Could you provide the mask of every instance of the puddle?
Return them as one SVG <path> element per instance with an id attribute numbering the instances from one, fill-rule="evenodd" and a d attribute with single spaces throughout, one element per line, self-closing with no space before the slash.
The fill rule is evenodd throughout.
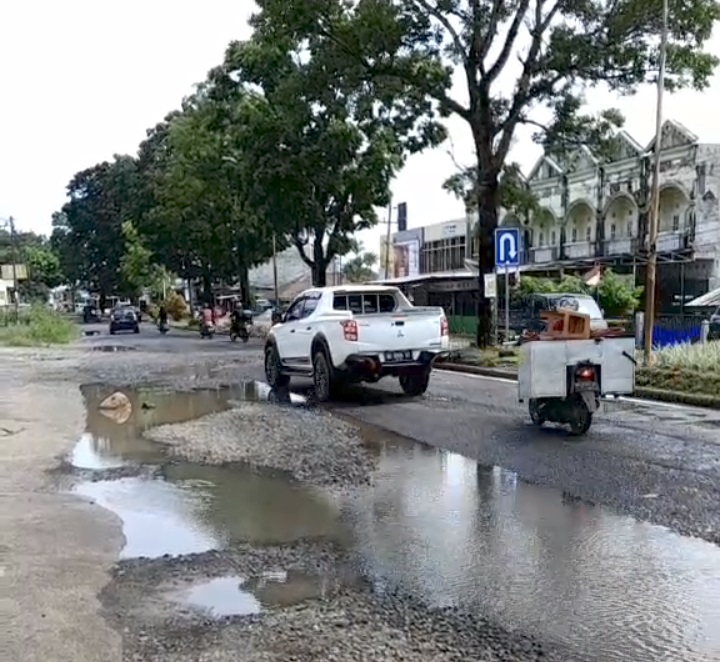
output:
<path id="1" fill-rule="evenodd" d="M 83 469 L 99 470 L 134 464 L 160 462 L 164 458 L 161 447 L 144 438 L 143 434 L 148 428 L 166 424 L 181 423 L 230 409 L 236 401 L 271 401 L 304 404 L 306 399 L 296 395 L 272 393 L 268 385 L 250 382 L 239 387 L 214 389 L 200 389 L 184 392 L 163 391 L 150 389 L 145 390 L 119 389 L 128 397 L 130 405 L 121 412 L 104 411 L 99 408 L 100 403 L 117 389 L 102 385 L 85 385 L 81 387 L 86 409 L 86 430 L 71 454 L 70 460 L 73 466 Z"/>
<path id="2" fill-rule="evenodd" d="M 396 440 L 381 451 L 380 467 L 374 488 L 354 497 L 347 508 L 364 574 L 379 590 L 397 586 L 437 606 L 459 605 L 491 617 L 509 628 L 537 634 L 541 639 L 561 642 L 586 657 L 607 662 L 665 661 L 706 662 L 720 658 L 720 550 L 712 544 L 674 534 L 668 530 L 612 514 L 608 510 L 565 499 L 555 490 L 520 483 L 515 473 L 498 468 L 484 468 L 463 457 Z"/>
<path id="3" fill-rule="evenodd" d="M 566 645 L 581 658 L 606 662 L 707 662 L 720 659 L 720 548 L 565 497 L 557 490 L 523 484 L 513 472 L 480 466 L 469 460 L 363 426 L 361 431 L 380 462 L 373 486 L 333 494 L 244 469 L 177 464 L 166 467 L 164 478 L 129 478 L 80 484 L 75 490 L 120 516 L 126 541 L 121 557 L 176 555 L 226 548 L 236 543 L 275 544 L 306 538 L 328 538 L 352 549 L 363 575 L 380 591 L 398 587 L 435 606 L 456 605 L 547 641 Z M 133 415 L 122 425 L 98 413 L 97 404 L 111 392 L 97 387 L 83 387 L 88 406 L 88 434 L 80 440 L 73 457 L 81 465 L 143 460 L 158 450 L 140 437 L 147 426 L 188 420 L 230 407 L 236 400 L 261 400 L 273 397 L 262 385 L 250 384 L 241 388 L 187 393 L 129 392 Z M 248 614 L 321 595 L 327 589 L 319 578 L 287 575 L 283 580 L 269 577 L 222 577 L 191 586 L 169 598 L 216 615 Z"/>
<path id="4" fill-rule="evenodd" d="M 136 351 L 137 349 L 136 347 L 124 345 L 94 345 L 91 347 L 91 351 L 105 352 L 109 353 L 113 352 Z M 88 335 L 95 335 L 92 332 Z"/>
<path id="5" fill-rule="evenodd" d="M 242 590 L 246 578 L 237 577 L 221 577 L 194 586 L 188 590 L 169 596 L 172 601 L 187 605 L 195 609 L 205 612 L 208 616 L 217 617 L 258 614 L 262 610 L 262 606 L 252 593 Z"/>
<path id="6" fill-rule="evenodd" d="M 168 467 L 165 479 L 138 477 L 82 483 L 74 488 L 75 493 L 92 499 L 122 519 L 125 543 L 120 558 L 175 556 L 226 548 L 230 543 L 237 542 L 263 545 L 285 543 L 304 538 L 322 538 L 345 542 L 348 534 L 331 503 L 320 492 L 291 483 L 282 478 L 260 475 L 247 469 L 179 464 Z"/>
<path id="7" fill-rule="evenodd" d="M 197 609 L 212 617 L 220 617 L 258 614 L 265 609 L 288 607 L 305 601 L 323 599 L 330 593 L 336 591 L 340 585 L 337 580 L 330 580 L 321 576 L 314 576 L 303 573 L 284 572 L 266 573 L 249 579 L 238 576 L 221 577 L 196 584 L 186 590 L 173 592 L 167 596 L 171 601 Z"/>

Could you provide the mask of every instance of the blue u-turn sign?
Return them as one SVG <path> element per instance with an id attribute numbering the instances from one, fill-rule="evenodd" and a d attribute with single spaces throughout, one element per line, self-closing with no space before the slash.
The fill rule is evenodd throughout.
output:
<path id="1" fill-rule="evenodd" d="M 521 253 L 520 232 L 519 228 L 497 228 L 495 231 L 495 259 L 496 267 L 519 267 L 521 263 Z"/>

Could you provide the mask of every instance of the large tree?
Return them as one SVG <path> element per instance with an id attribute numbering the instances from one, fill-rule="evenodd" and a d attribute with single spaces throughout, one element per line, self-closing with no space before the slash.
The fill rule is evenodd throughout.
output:
<path id="1" fill-rule="evenodd" d="M 631 94 L 657 77 L 663 0 L 359 0 L 350 4 L 339 0 L 257 0 L 263 15 L 273 17 L 276 32 L 313 42 L 322 41 L 336 48 L 336 68 L 348 69 L 357 78 L 359 67 L 367 81 L 397 80 L 410 87 L 414 94 L 434 100 L 443 114 L 460 116 L 469 127 L 476 155 L 475 176 L 470 178 L 479 216 L 479 264 L 481 271 L 491 271 L 494 261 L 493 231 L 496 227 L 501 197 L 500 179 L 519 126 L 534 127 L 536 140 L 552 151 L 563 151 L 580 143 L 607 143 L 612 129 L 622 123 L 620 114 L 611 109 L 593 115 L 582 110 L 586 89 L 599 86 L 618 94 Z M 702 50 L 720 16 L 720 6 L 716 0 L 670 0 L 666 85 L 671 90 L 687 86 L 705 89 L 719 60 Z M 480 277 L 478 339 L 484 345 L 490 338 L 491 318 Z M 462 90 L 452 90 L 452 72 L 459 72 Z"/>
<path id="2" fill-rule="evenodd" d="M 249 300 L 248 269 L 269 257 L 272 250 L 272 234 L 253 212 L 247 201 L 244 158 L 233 144 L 232 127 L 218 121 L 220 101 L 210 97 L 205 86 L 201 86 L 195 95 L 185 101 L 183 111 L 170 120 L 163 140 L 156 142 L 155 149 L 162 145 L 162 165 L 154 180 L 154 203 L 150 216 L 155 235 L 161 242 L 157 255 L 170 257 L 164 264 L 186 275 L 199 275 L 203 278 L 206 295 L 210 296 L 210 287 L 213 280 L 237 281 L 240 285 L 244 300 Z"/>
<path id="3" fill-rule="evenodd" d="M 390 183 L 409 154 L 443 141 L 445 130 L 432 118 L 432 104 L 396 79 L 368 81 L 361 67 L 338 67 L 336 47 L 323 39 L 305 39 L 306 35 L 282 29 L 285 6 L 281 3 L 260 3 L 263 9 L 253 20 L 255 31 L 252 40 L 230 44 L 223 66 L 214 73 L 214 93 L 225 99 L 252 96 L 233 123 L 244 128 L 236 137 L 247 169 L 245 175 L 250 181 L 251 201 L 258 216 L 280 233 L 289 235 L 303 260 L 311 267 L 315 286 L 325 286 L 327 269 L 334 257 L 351 251 L 354 233 L 377 224 L 377 208 L 390 204 Z"/>

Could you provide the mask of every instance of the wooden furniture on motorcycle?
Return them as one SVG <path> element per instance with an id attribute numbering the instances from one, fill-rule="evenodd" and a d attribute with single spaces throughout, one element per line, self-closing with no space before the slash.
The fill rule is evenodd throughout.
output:
<path id="1" fill-rule="evenodd" d="M 546 329 L 541 335 L 541 339 L 572 340 L 585 340 L 589 339 L 591 334 L 590 325 L 590 316 L 566 309 L 560 309 L 556 311 L 545 311 L 541 313 L 541 319 L 546 323 Z"/>

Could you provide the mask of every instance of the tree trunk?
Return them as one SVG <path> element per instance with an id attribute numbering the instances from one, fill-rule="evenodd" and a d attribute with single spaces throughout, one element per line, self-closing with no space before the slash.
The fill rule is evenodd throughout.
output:
<path id="1" fill-rule="evenodd" d="M 202 277 L 203 295 L 203 303 L 208 304 L 212 304 L 213 300 L 212 293 L 212 283 L 209 270 L 204 264 L 203 269 Z"/>
<path id="2" fill-rule="evenodd" d="M 478 347 L 485 348 L 491 344 L 493 327 L 492 312 L 492 301 L 485 297 L 484 274 L 493 272 L 495 265 L 494 231 L 497 227 L 498 219 L 499 184 L 497 172 L 484 169 L 479 158 L 478 175 L 477 206 L 478 210 L 478 267 L 477 340 Z"/>
<path id="3" fill-rule="evenodd" d="M 326 257 L 323 245 L 324 233 L 316 233 L 313 245 L 312 278 L 313 287 L 325 287 L 327 283 L 327 271 L 328 261 Z"/>
<path id="4" fill-rule="evenodd" d="M 239 285 L 242 304 L 248 308 L 251 304 L 251 300 L 249 282 L 249 274 L 246 266 L 241 266 L 239 272 Z"/>

